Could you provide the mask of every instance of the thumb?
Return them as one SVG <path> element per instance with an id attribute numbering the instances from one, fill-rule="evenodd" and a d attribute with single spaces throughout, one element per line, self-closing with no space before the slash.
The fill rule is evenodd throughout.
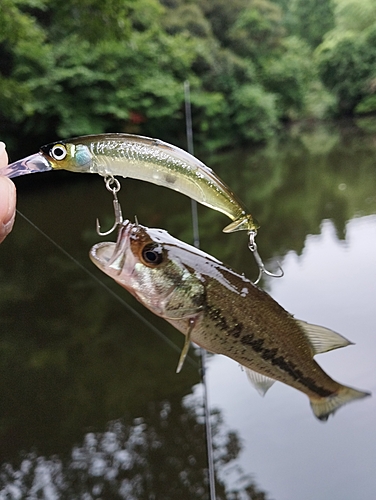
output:
<path id="1" fill-rule="evenodd" d="M 15 217 L 16 195 L 16 191 L 15 186 L 11 180 L 4 177 L 0 177 L 0 244 L 12 229 Z M 8 158 L 4 142 L 0 142 L 0 168 L 6 167 L 8 163 Z"/>

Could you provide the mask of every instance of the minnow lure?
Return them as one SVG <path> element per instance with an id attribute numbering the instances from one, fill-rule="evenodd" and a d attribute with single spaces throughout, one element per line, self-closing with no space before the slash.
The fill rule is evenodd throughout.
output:
<path id="1" fill-rule="evenodd" d="M 40 152 L 13 163 L 1 170 L 0 174 L 11 178 L 31 173 L 62 169 L 74 172 L 95 173 L 104 176 L 123 176 L 145 181 L 172 189 L 186 195 L 200 203 L 208 207 L 223 213 L 233 221 L 222 230 L 227 233 L 240 230 L 255 231 L 259 228 L 258 222 L 252 217 L 230 189 L 213 171 L 198 159 L 182 149 L 157 139 L 122 133 L 103 134 L 83 136 L 42 146 Z"/>
<path id="2" fill-rule="evenodd" d="M 155 314 L 165 319 L 186 336 L 177 371 L 181 369 L 191 341 L 212 352 L 225 355 L 235 360 L 244 367 L 250 380 L 263 395 L 275 381 L 280 381 L 301 391 L 309 397 L 313 412 L 318 419 L 325 420 L 340 407 L 350 401 L 367 397 L 369 393 L 345 386 L 335 381 L 325 373 L 312 357 L 317 354 L 352 344 L 347 339 L 329 329 L 297 320 L 280 306 L 273 298 L 242 275 L 238 274 L 213 257 L 171 236 L 164 230 L 150 228 L 124 221 L 119 230 L 117 243 L 103 242 L 93 246 L 90 252 L 90 258 L 97 267 L 136 297 L 142 304 Z"/>

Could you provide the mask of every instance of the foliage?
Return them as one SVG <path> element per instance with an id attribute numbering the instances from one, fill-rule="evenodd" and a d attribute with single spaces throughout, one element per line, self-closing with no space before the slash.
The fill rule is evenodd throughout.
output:
<path id="1" fill-rule="evenodd" d="M 234 113 L 233 122 L 247 137 L 255 142 L 259 142 L 263 139 L 271 136 L 274 130 L 277 126 L 277 115 L 275 103 L 276 96 L 265 91 L 261 86 L 257 85 L 251 85 L 243 86 L 234 97 L 234 106 L 233 104 Z"/>
<path id="2" fill-rule="evenodd" d="M 315 67 L 313 67 L 310 58 L 311 51 L 307 44 L 303 42 L 296 37 L 290 37 L 284 39 L 279 58 L 275 60 L 273 59 L 266 61 L 264 68 L 264 81 L 265 87 L 276 95 L 278 112 L 280 117 L 287 119 L 293 119 L 304 115 L 307 97 L 307 90 L 310 88 L 311 82 L 317 82 L 317 77 Z"/>
<path id="3" fill-rule="evenodd" d="M 223 0 L 200 2 L 144 0 L 140 2 L 86 0 L 78 4 L 72 0 L 55 2 L 6 0 L 0 15 L 0 23 L 4 27 L 0 49 L 2 59 L 0 84 L 2 117 L 0 131 L 4 139 L 20 146 L 14 137 L 25 138 L 30 142 L 45 142 L 53 138 L 113 130 L 135 132 L 153 135 L 179 142 L 184 133 L 183 106 L 183 82 L 188 78 L 191 82 L 193 111 L 197 141 L 215 147 L 245 140 L 263 141 L 278 128 L 277 92 L 268 90 L 266 81 L 268 73 L 263 71 L 264 59 L 278 57 L 276 50 L 282 44 L 281 9 L 267 0 L 238 0 L 231 5 Z"/>
<path id="4" fill-rule="evenodd" d="M 78 3 L 73 0 L 3 0 L 0 12 L 0 135 L 18 155 L 35 149 L 35 145 L 52 139 L 95 132 L 122 131 L 156 136 L 185 145 L 183 81 L 190 80 L 196 143 L 210 149 L 250 141 L 260 142 L 269 138 L 279 127 L 281 121 L 314 116 L 322 117 L 333 108 L 333 100 L 323 89 L 321 81 L 336 99 L 338 114 L 373 110 L 376 9 L 373 0 L 307 0 L 202 0 L 85 0 Z"/>
<path id="5" fill-rule="evenodd" d="M 375 84 L 376 80 L 376 23 L 362 33 L 356 33 L 351 31 L 341 32 L 333 32 L 317 50 L 317 56 L 322 79 L 326 86 L 333 92 L 337 99 L 339 114 L 352 114 L 356 106 L 374 94 L 376 90 Z"/>
<path id="6" fill-rule="evenodd" d="M 352 114 L 355 110 L 362 112 L 374 110 L 372 97 L 376 90 L 376 59 L 375 55 L 376 47 L 376 4 L 371 0 L 337 0 L 335 11 L 335 28 L 327 33 L 323 42 L 316 50 L 316 58 L 322 80 L 327 87 L 334 95 L 337 101 L 337 114 Z"/>
<path id="7" fill-rule="evenodd" d="M 134 500 L 161 498 L 165 500 L 208 498 L 208 489 L 206 454 L 203 448 L 204 426 L 198 403 L 193 407 L 174 400 L 150 404 L 146 417 L 135 418 L 129 423 L 121 419 L 111 421 L 104 432 L 87 432 L 80 443 L 75 445 L 68 456 L 55 456 L 48 458 L 38 455 L 35 451 L 24 454 L 19 468 L 7 462 L 0 469 L 0 498 L 8 497 L 7 493 L 12 492 L 14 498 L 68 498 L 72 499 L 91 498 L 104 498 Z M 235 432 L 224 432 L 221 415 L 217 412 L 212 415 L 216 453 L 216 469 L 219 474 L 226 464 L 236 459 L 240 451 L 239 438 Z M 216 498 L 220 500 L 229 499 L 252 499 L 267 500 L 268 496 L 256 485 L 254 480 L 238 467 L 233 472 L 237 479 L 235 488 L 227 488 L 223 481 L 216 479 L 215 484 Z"/>
<path id="8" fill-rule="evenodd" d="M 334 7 L 333 0 L 292 0 L 289 5 L 289 14 L 286 23 L 292 33 L 308 43 L 311 47 L 315 48 L 322 42 L 324 37 L 327 32 L 334 28 Z"/>
<path id="9" fill-rule="evenodd" d="M 4 0 L 0 13 L 0 59 L 1 63 L 0 82 L 0 107 L 2 115 L 12 117 L 12 121 L 17 122 L 30 113 L 29 102 L 32 98 L 30 89 L 25 81 L 21 81 L 17 78 L 17 74 L 14 70 L 18 59 L 22 58 L 27 66 L 38 66 L 38 60 L 45 56 L 43 49 L 45 34 L 42 28 L 30 14 L 22 12 L 20 8 L 27 8 L 31 7 L 43 9 L 44 3 L 30 0 L 26 0 L 17 3 L 12 0 Z"/>
<path id="10" fill-rule="evenodd" d="M 341 31 L 351 31 L 359 33 L 373 25 L 376 21 L 376 3 L 372 0 L 337 0 L 335 12 L 336 22 L 336 30 Z"/>
<path id="11" fill-rule="evenodd" d="M 229 31 L 229 37 L 231 41 L 231 46 L 236 52 L 245 57 L 250 57 L 254 60 L 264 57 L 274 51 L 279 45 L 283 36 L 282 23 L 282 13 L 280 8 L 273 3 L 266 0 L 252 0 L 249 5 L 241 12 Z"/>

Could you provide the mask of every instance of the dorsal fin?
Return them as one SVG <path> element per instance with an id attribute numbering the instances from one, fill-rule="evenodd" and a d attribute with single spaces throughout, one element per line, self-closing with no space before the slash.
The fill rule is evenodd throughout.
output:
<path id="1" fill-rule="evenodd" d="M 313 355 L 323 353 L 335 349 L 353 344 L 353 343 L 341 335 L 327 328 L 321 326 L 310 324 L 304 321 L 300 320 L 296 320 L 296 321 L 302 329 L 304 333 L 309 341 L 313 351 Z"/>
<path id="2" fill-rule="evenodd" d="M 266 393 L 273 384 L 274 384 L 275 380 L 261 374 L 241 365 L 242 369 L 244 369 L 248 378 L 250 382 L 261 396 L 265 396 Z"/>

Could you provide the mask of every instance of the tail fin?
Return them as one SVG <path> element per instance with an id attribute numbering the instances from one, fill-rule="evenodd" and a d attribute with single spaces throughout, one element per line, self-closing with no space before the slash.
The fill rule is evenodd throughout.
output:
<path id="1" fill-rule="evenodd" d="M 330 415 L 335 413 L 339 408 L 345 404 L 354 400 L 363 398 L 371 395 L 371 393 L 367 392 L 360 391 L 349 387 L 342 386 L 340 390 L 335 394 L 331 396 L 325 398 L 315 399 L 310 399 L 311 407 L 315 415 L 318 419 L 322 421 L 326 421 Z"/>

